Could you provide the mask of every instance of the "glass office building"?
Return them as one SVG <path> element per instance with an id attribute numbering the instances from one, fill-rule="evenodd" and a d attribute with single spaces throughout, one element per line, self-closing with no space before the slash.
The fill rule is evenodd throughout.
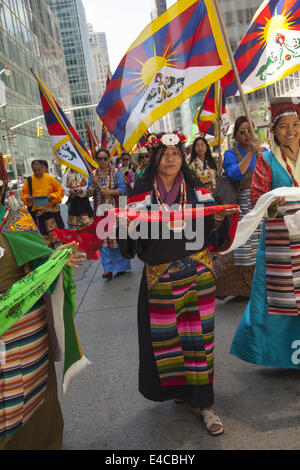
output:
<path id="1" fill-rule="evenodd" d="M 17 125 L 43 115 L 37 83 L 30 70 L 31 67 L 40 77 L 62 107 L 71 107 L 70 93 L 63 51 L 59 25 L 49 8 L 44 0 L 0 0 L 0 73 L 6 65 L 11 75 L 1 74 L 0 79 L 5 86 L 7 106 L 5 110 L 0 102 L 0 151 L 6 155 L 14 154 L 18 175 L 22 177 L 31 173 L 30 163 L 34 159 L 44 159 L 49 161 L 51 169 L 53 165 L 54 156 L 43 116 L 37 121 L 24 125 L 11 132 L 16 135 L 11 144 L 2 138 L 7 135 L 7 127 L 12 128 Z M 37 123 L 43 128 L 43 137 L 37 137 Z M 12 171 L 13 167 L 9 163 L 11 158 L 7 157 L 8 170 Z M 7 121 L 3 122 L 6 112 Z"/>
<path id="2" fill-rule="evenodd" d="M 92 103 L 92 83 L 95 81 L 93 64 L 90 50 L 88 29 L 84 7 L 81 0 L 46 0 L 48 5 L 54 14 L 58 21 L 60 26 L 63 46 L 73 106 L 88 106 L 97 103 Z M 94 129 L 96 115 L 95 111 L 92 107 L 74 111 L 75 128 L 85 143 L 88 144 L 86 132 L 86 118 Z"/>

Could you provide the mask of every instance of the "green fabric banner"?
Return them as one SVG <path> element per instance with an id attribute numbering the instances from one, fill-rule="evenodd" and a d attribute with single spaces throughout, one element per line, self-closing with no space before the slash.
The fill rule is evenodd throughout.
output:
<path id="1" fill-rule="evenodd" d="M 59 250 L 50 257 L 48 261 L 25 276 L 20 280 L 11 286 L 6 293 L 0 295 L 0 337 L 31 309 L 47 290 L 59 275 L 72 251 L 71 247 L 70 249 Z"/>

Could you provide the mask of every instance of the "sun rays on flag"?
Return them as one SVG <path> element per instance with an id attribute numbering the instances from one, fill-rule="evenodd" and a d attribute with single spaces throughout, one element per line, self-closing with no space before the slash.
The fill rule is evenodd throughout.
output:
<path id="1" fill-rule="evenodd" d="M 144 62 L 139 59 L 135 57 L 135 60 L 140 64 L 141 68 L 138 72 L 130 72 L 130 75 L 134 75 L 137 76 L 130 81 L 135 82 L 134 88 L 138 88 L 137 93 L 143 93 L 147 88 L 150 84 L 154 76 L 165 66 L 174 67 L 174 63 L 177 60 L 173 57 L 177 51 L 170 51 L 170 46 L 168 46 L 162 56 L 157 55 L 156 49 L 155 42 L 153 42 L 153 56 L 148 59 Z"/>
<path id="2" fill-rule="evenodd" d="M 292 29 L 294 22 L 293 12 L 288 13 L 287 9 L 278 14 L 276 9 L 276 14 L 268 19 L 266 17 L 266 25 L 259 27 L 262 31 L 258 34 L 260 43 L 262 47 L 265 47 L 272 37 L 275 32 L 279 30 L 286 29 Z"/>

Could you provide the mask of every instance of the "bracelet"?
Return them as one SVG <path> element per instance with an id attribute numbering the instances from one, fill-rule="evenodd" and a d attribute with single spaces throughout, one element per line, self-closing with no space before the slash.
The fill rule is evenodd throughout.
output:
<path id="1" fill-rule="evenodd" d="M 225 218 L 226 217 L 220 218 L 218 218 L 215 214 L 214 219 L 219 222 L 220 222 L 224 220 Z"/>

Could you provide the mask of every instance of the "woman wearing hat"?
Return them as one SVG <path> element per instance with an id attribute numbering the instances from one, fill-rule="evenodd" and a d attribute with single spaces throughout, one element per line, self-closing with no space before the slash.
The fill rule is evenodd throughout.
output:
<path id="1" fill-rule="evenodd" d="M 295 214 L 300 208 L 300 201 L 285 202 L 284 198 L 280 198 L 270 206 L 264 224 L 258 248 L 255 272 L 252 285 L 251 296 L 235 336 L 231 349 L 231 353 L 244 360 L 261 365 L 288 368 L 300 368 L 300 362 L 297 355 L 297 345 L 300 339 L 300 323 L 299 319 L 300 311 L 299 294 L 300 290 L 299 275 L 299 257 L 300 235 L 290 236 L 286 223 L 285 217 Z M 253 206 L 263 194 L 280 187 L 298 187 L 300 183 L 300 154 L 299 150 L 300 128 L 300 107 L 287 98 L 275 100 L 271 106 L 271 131 L 274 137 L 271 151 L 265 152 L 259 158 L 253 175 L 251 191 L 251 200 Z"/>
<path id="2" fill-rule="evenodd" d="M 141 147 L 138 152 L 137 154 L 137 158 L 138 166 L 136 170 L 135 178 L 135 182 L 140 178 L 142 177 L 147 166 L 151 157 L 146 147 Z"/>
<path id="3" fill-rule="evenodd" d="M 223 434 L 223 426 L 220 419 L 211 408 L 213 401 L 214 316 L 215 284 L 209 247 L 213 246 L 218 249 L 229 244 L 229 224 L 226 216 L 238 211 L 223 211 L 219 214 L 205 217 L 204 226 L 204 238 L 198 246 L 187 247 L 187 240 L 182 223 L 178 226 L 169 225 L 169 237 L 164 237 L 164 226 L 157 228 L 163 230 L 159 237 L 138 238 L 130 235 L 119 240 L 121 253 L 131 259 L 136 253 L 145 264 L 139 295 L 138 310 L 139 352 L 140 363 L 139 374 L 139 388 L 144 397 L 157 402 L 175 399 L 186 402 L 199 412 L 209 433 L 215 435 Z M 162 211 L 174 205 L 183 209 L 186 204 L 193 206 L 201 203 L 208 206 L 216 205 L 208 190 L 204 187 L 187 166 L 183 147 L 184 137 L 177 134 L 164 134 L 153 140 L 153 155 L 142 177 L 135 186 L 128 203 L 137 207 L 141 205 L 153 209 L 158 205 Z M 178 230 L 183 235 L 178 238 Z"/>

